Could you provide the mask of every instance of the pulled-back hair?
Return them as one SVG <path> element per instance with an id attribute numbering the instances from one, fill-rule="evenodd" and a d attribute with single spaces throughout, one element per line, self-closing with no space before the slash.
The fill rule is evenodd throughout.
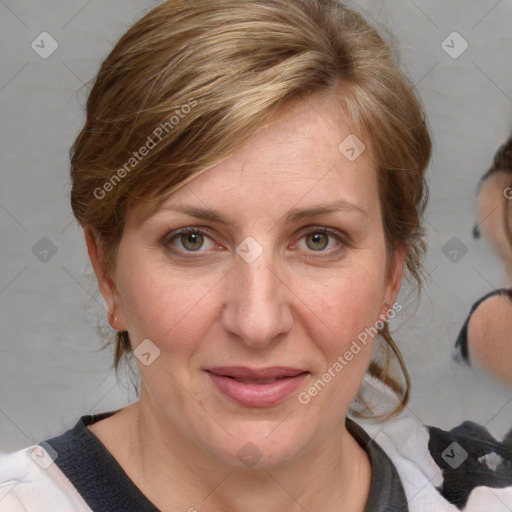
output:
<path id="1" fill-rule="evenodd" d="M 409 277 L 420 285 L 421 261 L 425 248 L 421 219 L 428 194 L 424 177 L 431 151 L 431 141 L 421 105 L 411 82 L 402 73 L 392 45 L 386 42 L 362 16 L 334 0 L 166 0 L 130 28 L 103 62 L 88 98 L 86 121 L 71 150 L 72 208 L 79 223 L 96 234 L 104 256 L 103 265 L 107 273 L 115 269 L 116 255 L 128 210 L 138 208 L 148 216 L 172 193 L 240 148 L 285 102 L 313 94 L 334 93 L 358 136 L 370 144 L 375 157 L 387 252 L 388 272 L 392 267 L 395 250 L 401 245 L 406 249 L 405 265 Z M 405 365 L 386 324 L 380 333 L 385 341 L 384 361 L 372 361 L 369 372 L 395 389 L 402 399 L 396 413 L 406 405 L 409 392 L 409 379 Z M 114 369 L 132 351 L 127 331 L 115 333 Z M 395 356 L 403 370 L 404 382 L 398 383 L 391 375 L 389 364 Z"/>
<path id="2" fill-rule="evenodd" d="M 512 135 L 508 140 L 499 147 L 494 156 L 492 165 L 485 174 L 481 178 L 479 186 L 494 174 L 500 172 L 510 174 L 512 177 Z"/>
<path id="3" fill-rule="evenodd" d="M 495 153 L 491 167 L 486 172 L 481 178 L 478 184 L 477 193 L 480 196 L 485 185 L 490 182 L 494 178 L 501 176 L 506 179 L 506 184 L 504 187 L 503 193 L 499 193 L 497 197 L 499 198 L 495 205 L 495 208 L 501 208 L 502 232 L 510 250 L 512 250 L 512 227 L 509 222 L 512 216 L 511 198 L 512 188 L 512 136 L 510 136 L 507 141 L 500 146 Z M 479 226 L 486 219 L 479 219 L 473 229 L 473 234 L 474 238 L 480 238 L 481 235 Z M 494 186 L 503 186 L 503 182 L 499 184 Z"/>

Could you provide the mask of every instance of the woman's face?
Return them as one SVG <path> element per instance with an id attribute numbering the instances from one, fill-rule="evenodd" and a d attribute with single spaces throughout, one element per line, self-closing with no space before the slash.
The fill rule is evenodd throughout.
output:
<path id="1" fill-rule="evenodd" d="M 368 332 L 395 300 L 401 277 L 403 254 L 398 254 L 392 276 L 385 276 L 386 252 L 375 169 L 369 157 L 370 146 L 358 157 L 350 137 L 339 150 L 339 145 L 353 132 L 336 103 L 325 97 L 290 103 L 243 148 L 172 195 L 157 213 L 146 220 L 131 211 L 120 243 L 114 280 L 102 280 L 101 289 L 117 321 L 116 328 L 129 331 L 142 379 L 141 407 L 169 431 L 170 437 L 191 443 L 224 462 L 241 465 L 249 458 L 261 465 L 279 464 L 320 446 L 329 436 L 343 428 L 345 415 L 359 388 L 370 360 L 374 340 Z"/>

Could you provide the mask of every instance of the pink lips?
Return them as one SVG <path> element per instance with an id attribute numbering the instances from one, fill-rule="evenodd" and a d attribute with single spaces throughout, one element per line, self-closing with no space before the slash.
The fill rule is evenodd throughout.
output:
<path id="1" fill-rule="evenodd" d="M 273 367 L 258 369 L 252 369 L 245 367 L 214 367 L 206 370 L 216 387 L 227 397 L 240 405 L 248 407 L 267 407 L 275 405 L 285 399 L 297 389 L 309 373 L 301 369 L 286 367 Z"/>

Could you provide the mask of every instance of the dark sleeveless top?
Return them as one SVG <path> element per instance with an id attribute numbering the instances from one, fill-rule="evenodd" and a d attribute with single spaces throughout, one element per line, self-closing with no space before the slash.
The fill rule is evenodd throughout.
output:
<path id="1" fill-rule="evenodd" d="M 469 322 L 473 314 L 480 305 L 486 300 L 494 296 L 507 296 L 512 303 L 512 289 L 503 288 L 501 289 L 497 289 L 490 292 L 483 296 L 474 303 L 471 308 L 469 314 L 464 323 L 460 331 L 455 344 L 456 353 L 455 358 L 456 360 L 470 364 L 468 344 L 468 328 Z"/>

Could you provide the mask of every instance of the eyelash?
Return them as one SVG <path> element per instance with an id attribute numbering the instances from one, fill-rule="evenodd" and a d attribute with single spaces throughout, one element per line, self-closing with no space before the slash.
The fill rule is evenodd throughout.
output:
<path id="1" fill-rule="evenodd" d="M 340 245 L 340 247 L 327 251 L 323 250 L 314 251 L 310 250 L 309 252 L 317 254 L 321 257 L 325 257 L 335 255 L 339 253 L 349 245 L 349 241 L 347 235 L 327 227 L 319 226 L 308 226 L 308 231 L 303 232 L 299 240 L 310 234 L 323 233 L 333 237 Z M 196 258 L 192 255 L 196 253 L 199 254 L 209 251 L 200 250 L 196 251 L 182 250 L 177 250 L 171 246 L 173 241 L 187 234 L 200 234 L 212 239 L 208 231 L 200 227 L 187 227 L 174 232 L 168 233 L 163 239 L 162 244 L 174 254 L 183 255 L 188 258 Z M 320 253 L 326 253 L 325 256 L 321 256 Z"/>

